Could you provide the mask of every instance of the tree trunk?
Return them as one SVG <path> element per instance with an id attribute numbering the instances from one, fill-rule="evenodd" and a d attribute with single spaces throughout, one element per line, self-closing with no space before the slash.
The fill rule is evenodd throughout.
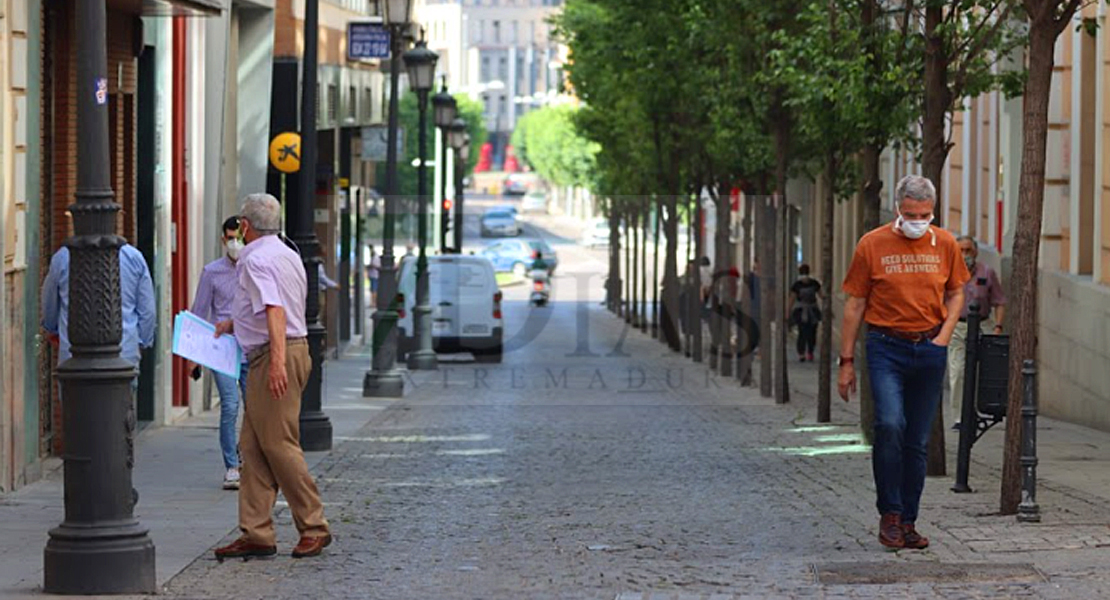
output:
<path id="1" fill-rule="evenodd" d="M 1043 212 L 1048 109 L 1054 61 L 1054 49 L 1059 26 L 1046 17 L 1042 23 L 1035 19 L 1030 26 L 1028 79 L 1025 84 L 1023 118 L 1023 141 L 1017 219 L 1013 250 L 1013 266 L 1010 285 L 1011 294 L 1008 315 L 1011 330 L 1010 347 L 1008 406 L 1000 503 L 1001 514 L 1015 514 L 1020 500 L 1021 409 L 1023 396 L 1022 362 L 1036 358 L 1037 340 L 1037 312 L 1038 264 Z M 1070 15 L 1061 18 L 1065 24 L 1070 22 Z M 1048 10 L 1048 16 L 1054 15 L 1056 10 Z"/>
<path id="2" fill-rule="evenodd" d="M 774 265 L 775 248 L 776 214 L 774 207 L 770 204 L 771 198 L 763 195 L 758 201 L 756 232 L 758 261 L 760 268 L 759 278 L 760 296 L 760 392 L 762 397 L 773 397 L 773 375 L 774 347 L 772 332 L 772 325 L 775 320 L 776 271 Z"/>
<path id="3" fill-rule="evenodd" d="M 704 246 L 702 237 L 703 221 L 703 213 L 701 205 L 701 192 L 698 188 L 693 194 L 694 225 L 692 238 L 694 245 L 694 259 L 695 263 L 692 274 L 692 288 L 691 292 L 692 310 L 690 314 L 693 334 L 693 361 L 699 363 L 703 361 L 704 348 L 702 315 L 701 310 L 704 304 L 701 297 L 701 291 L 703 284 L 701 277 L 700 261 L 704 253 Z"/>
<path id="4" fill-rule="evenodd" d="M 922 121 L 922 174 L 936 186 L 937 200 L 935 214 L 937 226 L 944 223 L 942 195 L 942 175 L 949 149 L 946 132 L 946 119 L 952 104 L 952 100 L 948 80 L 948 59 L 944 47 L 943 34 L 938 31 L 944 19 L 943 3 L 927 3 L 925 25 L 926 44 L 924 74 L 924 107 Z"/>
<path id="5" fill-rule="evenodd" d="M 632 312 L 633 307 L 632 298 L 632 289 L 634 274 L 632 266 L 632 245 L 631 226 L 633 217 L 633 213 L 626 209 L 623 213 L 623 222 L 625 234 L 625 242 L 623 246 L 624 251 L 625 271 L 625 277 L 624 316 L 626 323 L 633 323 Z"/>
<path id="6" fill-rule="evenodd" d="M 821 309 L 822 315 L 819 354 L 819 369 L 817 423 L 827 423 L 831 421 L 831 406 L 832 392 L 831 383 L 832 367 L 833 299 L 833 241 L 835 233 L 834 221 L 835 217 L 835 186 L 839 165 L 835 152 L 829 152 L 826 158 L 826 187 L 823 202 L 823 222 L 821 246 L 821 279 L 824 286 Z"/>
<path id="7" fill-rule="evenodd" d="M 661 231 L 661 211 L 658 203 L 653 204 L 654 212 L 654 230 L 653 241 L 654 253 L 652 267 L 652 313 L 651 317 L 652 325 L 652 337 L 656 339 L 660 339 L 659 322 L 659 243 Z"/>
<path id="8" fill-rule="evenodd" d="M 776 161 L 776 204 L 778 211 L 778 217 L 776 231 L 776 241 L 779 247 L 775 257 L 775 266 L 776 276 L 780 284 L 775 293 L 775 313 L 779 323 L 776 336 L 775 363 L 775 401 L 780 404 L 790 402 L 789 382 L 787 370 L 789 319 L 786 298 L 790 277 L 788 271 L 790 262 L 789 225 L 790 212 L 786 194 L 790 123 L 789 116 L 779 99 L 778 104 L 775 135 Z"/>
<path id="9" fill-rule="evenodd" d="M 641 318 L 641 331 L 645 333 L 649 332 L 650 322 L 648 308 L 648 268 L 647 264 L 648 254 L 646 234 L 650 221 L 650 208 L 646 198 L 642 203 L 642 211 L 639 232 L 641 257 L 640 262 L 642 275 L 641 278 L 641 308 L 640 312 Z"/>
<path id="10" fill-rule="evenodd" d="M 862 153 L 863 193 L 863 206 L 860 236 L 878 227 L 881 220 L 881 192 L 883 185 L 881 177 L 880 160 L 882 149 L 878 144 L 869 143 L 864 146 Z M 867 325 L 863 322 L 860 329 L 856 351 L 857 373 L 862 374 L 858 379 L 860 398 L 860 417 L 861 433 L 868 444 L 873 444 L 874 402 L 867 368 L 866 341 Z"/>
<path id="11" fill-rule="evenodd" d="M 733 292 L 736 282 L 731 276 L 733 264 L 733 251 L 729 240 L 731 209 L 731 186 L 725 182 L 717 196 L 717 219 L 714 267 L 715 274 L 714 285 L 717 308 L 717 357 L 719 373 L 723 377 L 731 377 L 734 354 L 731 343 L 731 322 L 733 318 Z"/>
<path id="12" fill-rule="evenodd" d="M 743 353 L 738 354 L 736 376 L 743 387 L 752 385 L 751 365 L 754 358 L 754 348 L 746 328 L 742 333 L 741 326 L 753 322 L 758 330 L 758 322 L 752 313 L 752 292 L 748 275 L 752 272 L 752 253 L 755 247 L 752 241 L 752 229 L 753 207 L 756 200 L 744 191 L 741 197 L 743 214 L 742 223 L 742 243 L 738 268 L 741 283 L 739 287 L 740 301 L 740 313 L 741 318 L 737 320 L 737 333 L 738 343 L 742 345 L 737 349 Z M 753 331 L 752 335 L 758 335 L 758 331 Z"/>
<path id="13" fill-rule="evenodd" d="M 931 181 L 936 189 L 937 199 L 934 213 L 938 227 L 944 222 L 942 175 L 949 148 L 945 128 L 946 118 L 952 102 L 948 81 L 948 58 L 945 52 L 942 34 L 939 30 L 943 20 L 943 6 L 939 2 L 927 5 L 925 31 L 926 38 L 924 108 L 922 123 L 922 141 L 923 145 L 922 166 L 923 175 Z M 946 476 L 946 458 L 943 402 L 938 402 L 932 425 L 928 448 L 927 475 L 932 476 Z"/>
<path id="14" fill-rule="evenodd" d="M 664 260 L 663 289 L 663 302 L 661 308 L 661 328 L 664 338 L 671 349 L 678 352 L 682 349 L 678 325 L 679 307 L 679 294 L 677 270 L 677 259 L 678 245 L 677 234 L 678 228 L 677 205 L 677 196 L 669 193 L 664 201 L 667 212 L 666 218 L 663 220 L 667 242 L 666 256 Z"/>
<path id="15" fill-rule="evenodd" d="M 620 250 L 620 217 L 617 209 L 613 206 L 610 210 L 609 225 L 609 277 L 608 286 L 609 290 L 607 308 L 615 313 L 620 315 L 621 291 Z"/>
<path id="16" fill-rule="evenodd" d="M 630 242 L 630 269 L 631 285 L 630 304 L 631 326 L 634 328 L 638 327 L 641 318 L 639 301 L 641 272 L 639 262 L 639 241 L 637 237 L 637 229 L 640 217 L 638 207 L 633 206 L 630 212 L 629 234 Z"/>

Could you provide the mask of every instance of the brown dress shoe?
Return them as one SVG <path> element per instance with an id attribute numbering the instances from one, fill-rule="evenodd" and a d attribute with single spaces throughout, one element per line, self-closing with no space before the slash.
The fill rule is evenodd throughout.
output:
<path id="1" fill-rule="evenodd" d="M 891 548 L 899 549 L 905 547 L 905 538 L 902 527 L 899 514 L 893 513 L 889 513 L 882 516 L 880 522 L 879 540 L 882 545 Z"/>
<path id="2" fill-rule="evenodd" d="M 929 542 L 928 538 L 921 535 L 915 530 L 914 524 L 910 523 L 903 523 L 902 527 L 904 543 L 904 547 L 908 549 L 924 549 L 929 546 Z"/>
<path id="3" fill-rule="evenodd" d="M 330 534 L 326 534 L 323 536 L 314 537 L 310 536 L 303 536 L 291 554 L 293 558 L 300 558 L 316 556 L 321 554 L 324 548 L 330 545 L 332 538 Z"/>
<path id="4" fill-rule="evenodd" d="M 216 559 L 220 562 L 228 558 L 242 558 L 245 560 L 251 557 L 264 557 L 276 555 L 276 546 L 269 546 L 253 543 L 241 538 L 239 538 L 230 544 L 216 549 L 215 554 Z"/>

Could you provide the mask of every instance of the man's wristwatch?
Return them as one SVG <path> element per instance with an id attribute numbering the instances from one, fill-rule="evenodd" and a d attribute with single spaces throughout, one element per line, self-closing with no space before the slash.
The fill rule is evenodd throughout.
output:
<path id="1" fill-rule="evenodd" d="M 838 360 L 838 366 L 842 366 L 854 363 L 854 357 L 848 357 L 840 356 Z"/>

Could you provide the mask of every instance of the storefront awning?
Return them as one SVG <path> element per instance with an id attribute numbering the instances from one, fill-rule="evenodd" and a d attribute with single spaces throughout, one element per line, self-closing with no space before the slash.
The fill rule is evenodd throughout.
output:
<path id="1" fill-rule="evenodd" d="M 142 16 L 182 16 L 195 17 L 218 16 L 226 7 L 226 0 L 142 0 Z"/>

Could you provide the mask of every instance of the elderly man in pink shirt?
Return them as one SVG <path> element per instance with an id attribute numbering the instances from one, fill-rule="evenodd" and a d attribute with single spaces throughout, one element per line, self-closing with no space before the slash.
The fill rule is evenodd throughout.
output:
<path id="1" fill-rule="evenodd" d="M 301 258 L 279 239 L 281 206 L 276 199 L 268 194 L 252 194 L 245 198 L 240 216 L 240 231 L 246 243 L 236 265 L 238 285 L 232 305 L 232 318 L 217 325 L 217 334 L 234 333 L 249 362 L 240 450 L 242 461 L 239 501 L 239 526 L 242 534 L 235 542 L 215 550 L 216 558 L 267 556 L 277 553 L 272 514 L 279 488 L 285 495 L 301 539 L 291 554 L 295 558 L 319 555 L 332 540 L 317 487 L 308 471 L 299 442 L 299 414 L 302 393 L 311 369 L 305 318 L 307 282 Z"/>

